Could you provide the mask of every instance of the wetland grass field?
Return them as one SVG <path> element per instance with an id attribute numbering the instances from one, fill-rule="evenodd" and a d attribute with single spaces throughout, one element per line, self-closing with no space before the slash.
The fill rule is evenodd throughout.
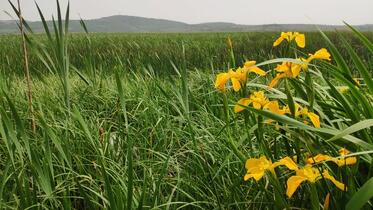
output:
<path id="1" fill-rule="evenodd" d="M 68 24 L 59 18 L 45 34 L 26 33 L 27 54 L 30 77 L 26 76 L 21 34 L 0 35 L 0 209 L 7 209 L 346 209 L 371 209 L 373 190 L 373 78 L 373 33 L 361 33 L 357 31 L 294 33 L 267 32 L 243 33 L 149 33 L 143 34 L 67 33 Z"/>

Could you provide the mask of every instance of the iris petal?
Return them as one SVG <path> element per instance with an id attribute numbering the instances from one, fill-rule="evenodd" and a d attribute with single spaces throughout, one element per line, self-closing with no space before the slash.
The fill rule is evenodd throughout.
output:
<path id="1" fill-rule="evenodd" d="M 285 166 L 291 170 L 297 170 L 299 169 L 296 163 L 289 157 L 286 157 L 282 159 L 275 163 L 274 162 L 274 167 L 281 166 L 279 165 L 283 165 Z"/>
<path id="2" fill-rule="evenodd" d="M 241 89 L 241 84 L 239 80 L 235 78 L 231 78 L 233 89 L 236 93 L 237 92 Z"/>
<path id="3" fill-rule="evenodd" d="M 300 184 L 306 180 L 306 178 L 301 176 L 291 176 L 287 181 L 287 189 L 286 194 L 290 199 L 294 193 L 300 185 Z"/>
<path id="4" fill-rule="evenodd" d="M 251 103 L 251 100 L 247 98 L 243 98 L 241 99 L 237 102 L 237 103 L 234 108 L 234 112 L 237 113 L 242 111 L 246 108 L 243 108 L 247 106 Z"/>
<path id="5" fill-rule="evenodd" d="M 249 70 L 249 72 L 252 72 L 256 74 L 261 76 L 265 76 L 266 74 L 267 73 L 263 70 L 257 67 L 251 67 Z"/>
<path id="6" fill-rule="evenodd" d="M 323 173 L 323 176 L 324 178 L 329 180 L 333 182 L 334 185 L 335 183 L 336 187 L 337 187 L 342 190 L 344 191 L 345 189 L 345 185 L 342 183 L 338 181 L 332 176 L 331 176 L 327 170 L 326 169 Z"/>
<path id="7" fill-rule="evenodd" d="M 297 47 L 304 48 L 305 46 L 305 35 L 303 34 L 298 34 L 295 38 L 296 44 L 299 46 Z"/>
<path id="8" fill-rule="evenodd" d="M 230 75 L 227 73 L 221 73 L 217 75 L 215 83 L 215 88 L 223 92 L 225 92 L 225 86 L 227 82 L 230 78 Z"/>
<path id="9" fill-rule="evenodd" d="M 279 37 L 273 44 L 273 47 L 275 47 L 281 44 L 284 40 L 284 38 L 283 37 Z"/>
<path id="10" fill-rule="evenodd" d="M 320 128 L 320 121 L 319 116 L 314 113 L 310 112 L 308 112 L 307 115 L 313 124 L 316 128 Z"/>

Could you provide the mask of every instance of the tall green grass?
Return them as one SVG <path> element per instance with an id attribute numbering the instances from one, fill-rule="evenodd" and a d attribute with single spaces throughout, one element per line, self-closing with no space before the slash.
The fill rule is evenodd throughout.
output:
<path id="1" fill-rule="evenodd" d="M 188 34 L 166 33 L 131 34 L 103 33 L 93 33 L 89 35 L 90 40 L 88 41 L 85 34 L 73 33 L 69 35 L 68 50 L 70 57 L 70 63 L 82 71 L 90 72 L 93 63 L 95 69 L 102 73 L 109 74 L 113 72 L 110 70 L 118 66 L 118 59 L 124 64 L 127 71 L 134 71 L 151 66 L 157 74 L 167 74 L 174 73 L 171 61 L 178 66 L 182 66 L 184 61 L 182 55 L 182 42 L 187 49 L 185 55 L 187 68 L 191 70 L 196 68 L 201 70 L 208 69 L 212 66 L 216 69 L 224 69 L 228 67 L 231 57 L 228 51 L 227 37 L 231 37 L 234 47 L 236 63 L 239 64 L 243 62 L 247 59 L 260 60 L 270 59 L 283 56 L 282 52 L 273 48 L 270 42 L 276 38 L 277 33 L 265 32 L 266 33 L 255 32 L 253 33 L 192 33 Z M 20 37 L 13 35 L 0 35 L 0 68 L 8 74 L 22 75 L 23 69 L 22 63 L 18 61 L 22 58 L 20 52 Z M 361 42 L 349 32 L 341 32 L 344 36 L 357 52 L 364 61 L 372 64 L 368 50 L 362 46 Z M 325 41 L 321 38 L 317 32 L 307 33 L 307 51 L 314 51 L 326 45 Z M 30 59 L 32 71 L 37 75 L 41 75 L 47 72 L 42 63 L 35 54 L 32 54 Z M 337 46 L 342 43 L 335 32 L 328 32 L 327 35 Z M 44 44 L 49 41 L 45 34 L 38 34 L 32 37 Z M 346 51 L 342 49 L 341 53 L 348 62 L 352 62 Z M 370 40 L 373 40 L 373 34 L 368 32 L 363 34 Z"/>
<path id="2" fill-rule="evenodd" d="M 360 155 L 359 164 L 338 172 L 338 176 L 349 184 L 347 193 L 331 190 L 331 209 L 363 207 L 369 210 L 373 204 L 369 203 L 372 193 L 372 111 L 371 42 L 356 30 L 353 34 L 328 34 L 322 39 L 320 34 L 310 34 L 310 48 L 328 45 L 335 63 L 321 63 L 312 70 L 314 85 L 315 108 L 322 117 L 323 128 L 317 129 L 290 118 L 248 108 L 251 120 L 246 122 L 242 116 L 235 115 L 231 109 L 236 99 L 233 95 L 228 95 L 225 109 L 219 93 L 214 89 L 213 84 L 217 71 L 233 64 L 240 65 L 246 58 L 260 61 L 281 56 L 282 52 L 273 51 L 270 42 L 276 34 L 230 34 L 233 41 L 234 62 L 226 42 L 227 34 L 67 34 L 68 12 L 62 19 L 62 9 L 58 7 L 58 16 L 53 27 L 44 35 L 29 34 L 34 96 L 34 105 L 37 128 L 35 135 L 29 126 L 25 80 L 18 74 L 22 69 L 16 49 L 20 44 L 15 36 L 5 36 L 0 38 L 2 45 L 0 65 L 0 208 L 6 209 L 272 209 L 280 207 L 315 208 L 322 204 L 325 195 L 330 189 L 321 184 L 319 197 L 312 199 L 312 205 L 307 194 L 298 194 L 295 199 L 287 200 L 284 193 L 283 174 L 276 182 L 276 177 L 270 177 L 269 182 L 244 182 L 244 157 L 257 157 L 264 152 L 259 140 L 264 141 L 270 150 L 266 152 L 278 158 L 287 154 L 285 142 L 307 145 L 312 152 L 326 150 L 334 153 L 336 146 L 346 146 L 356 155 Z M 272 118 L 289 125 L 292 138 L 268 126 L 256 125 L 259 116 Z M 257 79 L 247 85 L 249 90 L 265 87 L 266 79 Z M 361 76 L 364 84 L 357 90 L 351 77 Z M 286 101 L 286 93 L 280 91 L 272 93 L 271 97 Z M 348 94 L 340 94 L 335 88 L 340 85 L 351 87 Z M 299 93 L 293 98 L 297 101 L 308 100 L 308 96 Z M 271 60 L 265 67 L 271 70 L 276 61 Z"/>

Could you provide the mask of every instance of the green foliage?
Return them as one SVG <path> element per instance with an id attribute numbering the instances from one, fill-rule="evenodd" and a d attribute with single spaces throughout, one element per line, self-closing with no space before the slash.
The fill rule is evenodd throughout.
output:
<path id="1" fill-rule="evenodd" d="M 286 90 L 271 90 L 270 95 L 271 99 L 301 103 L 312 100 L 309 105 L 321 118 L 321 128 L 315 128 L 289 116 L 282 116 L 248 107 L 245 116 L 238 116 L 232 112 L 232 102 L 237 99 L 227 93 L 222 100 L 213 85 L 217 70 L 240 64 L 247 59 L 265 61 L 257 65 L 271 73 L 275 64 L 285 60 L 273 58 L 286 56 L 285 52 L 274 51 L 270 43 L 278 34 L 270 33 L 147 34 L 67 34 L 68 21 L 64 22 L 59 8 L 58 16 L 51 28 L 44 24 L 45 35 L 28 34 L 30 46 L 34 101 L 37 130 L 35 134 L 28 126 L 30 116 L 25 95 L 27 90 L 21 75 L 22 65 L 19 49 L 19 36 L 0 36 L 0 209 L 253 209 L 290 208 L 294 206 L 305 209 L 318 207 L 327 193 L 331 192 L 331 209 L 355 206 L 370 209 L 372 167 L 373 133 L 372 83 L 371 34 L 351 33 L 326 33 L 324 41 L 318 33 L 307 34 L 307 51 L 313 51 L 328 44 L 335 63 L 322 62 L 312 66 L 305 78 L 287 83 Z M 263 182 L 244 182 L 242 177 L 245 173 L 243 163 L 246 157 L 257 157 L 266 152 L 275 159 L 290 155 L 300 154 L 303 146 L 314 155 L 321 150 L 335 154 L 338 147 L 346 147 L 352 151 L 351 156 L 359 156 L 358 165 L 337 170 L 335 175 L 348 185 L 348 192 L 338 191 L 322 181 L 311 188 L 303 187 L 302 191 L 312 193 L 306 194 L 297 193 L 291 200 L 286 197 L 284 181 L 287 174 L 269 177 L 270 184 Z M 267 88 L 265 78 L 253 78 L 242 95 L 257 89 Z M 282 131 L 263 123 L 267 117 L 281 123 Z M 338 86 L 347 86 L 349 90 L 346 94 L 338 91 Z M 232 39 L 234 48 L 230 49 L 226 42 L 229 35 Z M 359 87 L 352 78 L 361 76 L 361 83 Z"/>

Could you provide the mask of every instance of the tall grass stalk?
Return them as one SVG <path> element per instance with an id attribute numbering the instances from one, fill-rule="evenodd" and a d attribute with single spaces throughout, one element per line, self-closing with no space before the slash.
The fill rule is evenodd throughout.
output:
<path id="1" fill-rule="evenodd" d="M 32 131 L 35 135 L 36 129 L 36 125 L 33 106 L 32 95 L 32 81 L 30 73 L 29 64 L 29 59 L 27 45 L 26 37 L 26 33 L 24 29 L 24 20 L 22 14 L 20 1 L 18 0 L 17 1 L 18 10 L 10 0 L 8 0 L 9 3 L 12 7 L 15 13 L 17 14 L 19 21 L 18 25 L 22 39 L 23 58 L 24 64 L 24 71 L 26 79 L 28 92 L 27 92 L 29 111 L 30 109 L 31 121 L 31 125 Z"/>

